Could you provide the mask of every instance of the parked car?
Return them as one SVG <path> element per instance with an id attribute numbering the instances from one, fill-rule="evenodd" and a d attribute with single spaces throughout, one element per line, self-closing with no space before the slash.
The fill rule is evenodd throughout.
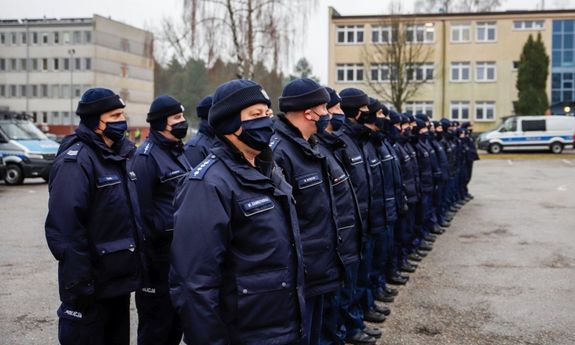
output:
<path id="1" fill-rule="evenodd" d="M 565 149 L 572 149 L 575 141 L 575 117 L 571 116 L 512 116 L 504 119 L 501 125 L 494 130 L 482 133 L 479 137 L 478 142 L 478 147 L 495 154 L 505 151 L 518 150 L 549 150 L 556 154 L 560 154 Z"/>
<path id="2" fill-rule="evenodd" d="M 6 171 L 4 179 L 7 185 L 15 185 L 22 184 L 25 178 L 40 177 L 47 181 L 49 176 L 49 172 L 59 147 L 59 144 L 54 141 L 47 138 L 34 124 L 30 115 L 20 113 L 8 112 L 0 112 L 0 154 L 5 165 Z"/>

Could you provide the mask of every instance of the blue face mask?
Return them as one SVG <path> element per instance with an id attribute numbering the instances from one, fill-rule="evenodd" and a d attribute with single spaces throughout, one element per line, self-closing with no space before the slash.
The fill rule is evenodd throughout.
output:
<path id="1" fill-rule="evenodd" d="M 315 122 L 317 131 L 317 133 L 321 133 L 324 132 L 328 125 L 330 121 L 330 117 L 329 114 L 320 115 L 314 111 L 315 114 L 319 116 L 319 119 Z"/>
<path id="2" fill-rule="evenodd" d="M 274 132 L 273 127 L 273 121 L 270 117 L 266 116 L 242 122 L 242 132 L 236 137 L 241 141 L 251 148 L 260 152 L 267 148 Z"/>
<path id="3" fill-rule="evenodd" d="M 338 131 L 343 125 L 345 121 L 345 116 L 344 114 L 340 114 L 334 113 L 336 114 L 332 114 L 331 122 L 332 128 L 334 131 Z"/>
<path id="4" fill-rule="evenodd" d="M 384 130 L 385 128 L 385 119 L 383 118 L 377 117 L 379 118 L 376 118 L 374 123 L 380 130 Z"/>
<path id="5" fill-rule="evenodd" d="M 123 139 L 128 128 L 127 121 L 123 120 L 124 121 L 109 122 L 105 122 L 106 127 L 103 131 L 103 135 L 104 135 L 110 139 L 115 143 L 120 141 Z"/>

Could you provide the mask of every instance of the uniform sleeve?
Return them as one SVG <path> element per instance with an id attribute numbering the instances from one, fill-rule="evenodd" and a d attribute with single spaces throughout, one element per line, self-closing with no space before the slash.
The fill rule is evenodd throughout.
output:
<path id="1" fill-rule="evenodd" d="M 203 181 L 193 180 L 185 180 L 175 200 L 174 235 L 171 248 L 170 291 L 172 302 L 181 318 L 186 344 L 191 345 L 220 345 L 229 344 L 229 338 L 226 329 L 226 325 L 221 316 L 220 293 L 220 288 L 222 277 L 222 268 L 230 240 L 230 216 L 223 203 L 219 192 L 215 187 Z"/>
<path id="2" fill-rule="evenodd" d="M 137 154 L 134 159 L 131 168 L 137 176 L 135 181 L 144 233 L 146 238 L 155 239 L 155 230 L 154 221 L 153 194 L 154 188 L 157 182 L 156 164 L 150 156 L 142 155 Z"/>
<path id="3" fill-rule="evenodd" d="M 49 185 L 49 209 L 45 224 L 45 233 L 48 245 L 53 255 L 59 262 L 59 269 L 60 283 L 73 296 L 84 296 L 91 295 L 94 291 L 90 248 L 86 224 L 90 205 L 91 185 L 89 175 L 79 162 L 75 161 L 69 162 L 61 161 L 53 167 L 50 174 Z"/>

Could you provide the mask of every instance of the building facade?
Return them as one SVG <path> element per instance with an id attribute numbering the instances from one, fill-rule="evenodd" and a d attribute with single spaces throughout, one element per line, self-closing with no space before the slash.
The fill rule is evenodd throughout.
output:
<path id="1" fill-rule="evenodd" d="M 37 124 L 56 134 L 69 134 L 79 122 L 79 117 L 75 115 L 76 106 L 83 92 L 90 87 L 106 87 L 118 92 L 127 103 L 126 112 L 131 129 L 146 127 L 145 117 L 154 96 L 153 34 L 148 32 L 95 14 L 92 18 L 45 19 L 0 20 L 0 109 L 4 109 L 32 114 Z"/>
<path id="2" fill-rule="evenodd" d="M 537 34 L 541 34 L 550 61 L 547 91 L 550 104 L 570 103 L 575 99 L 574 75 L 575 35 L 575 10 L 535 11 L 518 11 L 483 13 L 462 13 L 403 15 L 397 17 L 368 15 L 356 16 L 343 16 L 330 7 L 329 36 L 329 85 L 339 90 L 349 87 L 360 87 L 373 97 L 383 99 L 378 87 L 389 88 L 389 79 L 394 77 L 393 72 L 377 55 L 385 51 L 381 47 L 394 41 L 398 31 L 404 34 L 407 41 L 420 46 L 424 59 L 411 69 L 410 78 L 424 82 L 415 94 L 403 104 L 403 111 L 414 113 L 426 113 L 437 119 L 445 117 L 455 120 L 475 122 L 476 130 L 483 131 L 494 127 L 500 118 L 514 114 L 513 102 L 517 100 L 516 80 L 518 64 L 523 47 L 530 34 L 536 39 Z M 393 30 L 397 21 L 406 27 L 399 30 Z"/>

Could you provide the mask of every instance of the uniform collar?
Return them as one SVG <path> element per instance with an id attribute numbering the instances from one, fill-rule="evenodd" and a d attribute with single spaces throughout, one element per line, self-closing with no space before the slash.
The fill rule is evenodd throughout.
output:
<path id="1" fill-rule="evenodd" d="M 286 118 L 284 114 L 278 114 L 277 119 L 274 124 L 274 129 L 278 132 L 284 135 L 287 139 L 291 141 L 303 149 L 306 154 L 316 156 L 321 155 L 314 149 L 317 144 L 317 140 L 315 136 L 310 137 L 308 141 L 305 140 L 300 130 L 296 127 Z"/>
<path id="2" fill-rule="evenodd" d="M 181 140 L 173 141 L 168 139 L 162 135 L 159 131 L 152 129 L 149 136 L 151 141 L 155 144 L 159 146 L 170 150 L 177 156 L 183 152 L 183 144 Z"/>
<path id="3" fill-rule="evenodd" d="M 83 124 L 80 124 L 75 132 L 77 137 L 86 144 L 99 151 L 102 155 L 104 159 L 108 159 L 116 161 L 121 161 L 130 156 L 135 149 L 135 145 L 130 141 L 125 138 L 118 142 L 113 144 L 112 147 L 106 145 L 101 137 Z"/>

